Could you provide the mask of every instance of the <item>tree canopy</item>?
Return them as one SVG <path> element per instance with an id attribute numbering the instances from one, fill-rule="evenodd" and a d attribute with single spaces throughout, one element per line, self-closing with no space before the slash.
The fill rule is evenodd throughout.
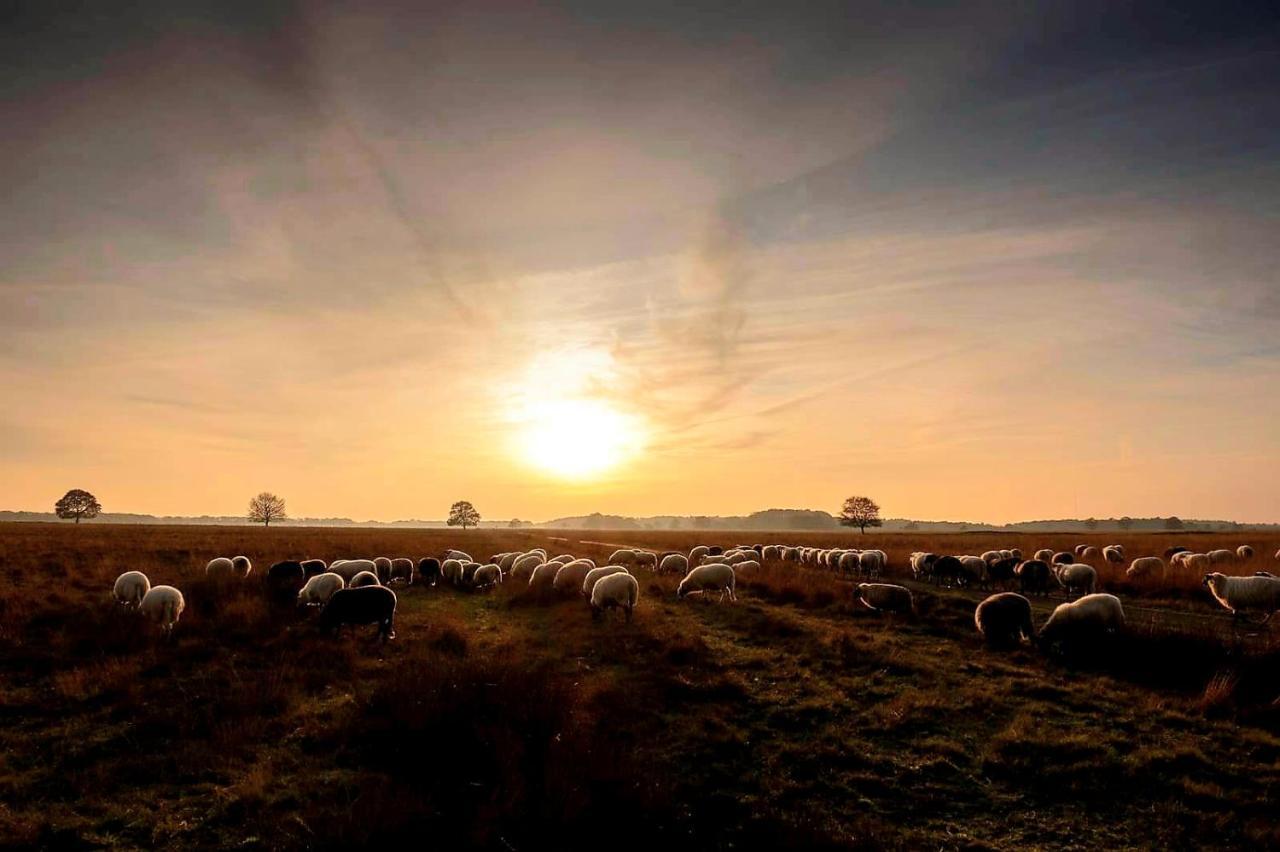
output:
<path id="1" fill-rule="evenodd" d="M 281 498 L 269 492 L 263 492 L 250 500 L 247 518 L 251 521 L 260 522 L 267 526 L 273 521 L 287 520 L 285 501 Z"/>
<path id="2" fill-rule="evenodd" d="M 60 519 L 73 519 L 78 524 L 82 518 L 92 519 L 100 513 L 102 508 L 96 497 L 87 491 L 79 489 L 72 489 L 55 503 L 55 512 Z"/>
<path id="3" fill-rule="evenodd" d="M 847 526 L 857 526 L 864 534 L 867 527 L 879 527 L 883 524 L 880 515 L 880 508 L 871 498 L 864 496 L 853 496 L 845 500 L 839 519 L 841 524 Z"/>
<path id="4" fill-rule="evenodd" d="M 478 526 L 482 518 L 470 501 L 457 501 L 452 505 L 446 522 L 448 526 L 461 526 L 464 530 L 469 527 Z"/>

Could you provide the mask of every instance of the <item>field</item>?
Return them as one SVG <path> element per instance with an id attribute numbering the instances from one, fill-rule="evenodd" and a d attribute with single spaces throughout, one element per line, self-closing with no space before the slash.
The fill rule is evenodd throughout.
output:
<path id="1" fill-rule="evenodd" d="M 882 547 L 899 577 L 910 550 L 976 554 L 991 547 L 1070 547 L 1086 536 L 956 536 L 393 530 L 9 524 L 0 527 L 0 722 L 0 844 L 10 848 L 344 848 L 377 844 L 506 849 L 647 848 L 1231 848 L 1280 845 L 1280 627 L 1237 634 L 1192 577 L 1165 577 L 1132 587 L 1117 572 L 1103 572 L 1103 588 L 1123 596 L 1131 629 L 1102 653 L 1065 659 L 1027 648 L 993 652 L 978 642 L 971 618 L 978 593 L 917 586 L 919 615 L 885 618 L 853 604 L 848 583 L 824 573 L 778 564 L 743 579 L 737 605 L 674 597 L 677 578 L 644 574 L 635 622 L 593 621 L 581 600 L 544 600 L 511 585 L 483 594 L 417 585 L 400 590 L 396 640 L 382 646 L 365 629 L 337 640 L 318 634 L 313 618 L 269 607 L 258 579 L 269 563 L 283 558 L 435 555 L 453 545 L 479 556 L 536 546 L 601 559 L 617 544 L 686 550 L 695 543 L 780 542 Z M 111 581 L 129 568 L 183 589 L 189 607 L 168 642 L 110 602 Z M 1272 566 L 1280 541 L 1242 534 L 1096 537 L 1126 544 L 1131 558 L 1179 543 L 1199 549 L 1250 542 L 1260 554 L 1242 573 Z M 255 575 L 229 591 L 216 591 L 201 575 L 209 557 L 244 553 L 254 561 Z"/>

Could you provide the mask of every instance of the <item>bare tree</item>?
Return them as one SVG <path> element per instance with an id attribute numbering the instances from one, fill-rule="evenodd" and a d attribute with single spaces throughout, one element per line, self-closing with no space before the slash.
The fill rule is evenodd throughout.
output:
<path id="1" fill-rule="evenodd" d="M 100 513 L 102 508 L 97 499 L 89 492 L 79 489 L 72 489 L 55 503 L 55 512 L 59 518 L 66 519 L 74 518 L 76 524 L 80 523 L 81 518 L 92 519 Z"/>
<path id="2" fill-rule="evenodd" d="M 847 499 L 844 503 L 839 519 L 841 524 L 847 526 L 857 526 L 864 534 L 867 527 L 879 527 L 883 524 L 880 515 L 880 508 L 871 498 L 863 496 L 855 496 Z"/>
<path id="3" fill-rule="evenodd" d="M 481 517 L 479 513 L 469 501 L 458 501 L 452 505 L 446 522 L 448 526 L 461 526 L 464 530 L 469 527 L 476 526 L 480 523 Z"/>
<path id="4" fill-rule="evenodd" d="M 260 522 L 267 526 L 273 521 L 287 520 L 285 501 L 281 498 L 269 492 L 263 492 L 250 500 L 249 504 L 248 519 L 255 522 Z"/>

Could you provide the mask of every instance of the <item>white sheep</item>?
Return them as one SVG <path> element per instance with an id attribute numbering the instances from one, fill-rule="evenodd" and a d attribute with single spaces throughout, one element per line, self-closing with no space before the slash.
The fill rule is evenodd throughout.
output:
<path id="1" fill-rule="evenodd" d="M 509 574 L 515 561 L 525 554 L 519 552 L 501 554 L 501 558 L 495 557 L 494 562 L 498 564 L 504 574 Z"/>
<path id="2" fill-rule="evenodd" d="M 346 587 L 344 578 L 336 573 L 326 572 L 310 577 L 297 595 L 297 605 L 302 606 L 312 605 L 323 606 L 335 592 Z"/>
<path id="3" fill-rule="evenodd" d="M 521 579 L 532 576 L 538 567 L 545 564 L 545 555 L 535 552 L 529 552 L 519 557 L 513 562 L 509 573 L 512 579 Z"/>
<path id="4" fill-rule="evenodd" d="M 634 565 L 637 557 L 637 552 L 629 548 L 624 548 L 613 551 L 606 564 L 629 565 Z"/>
<path id="5" fill-rule="evenodd" d="M 206 576 L 217 579 L 229 578 L 235 575 L 235 566 L 230 558 L 222 557 L 218 557 L 209 561 L 206 566 Z"/>
<path id="6" fill-rule="evenodd" d="M 1234 563 L 1237 557 L 1236 552 L 1228 549 L 1215 549 L 1207 553 L 1208 558 L 1212 564 L 1217 565 L 1225 564 L 1229 565 Z"/>
<path id="7" fill-rule="evenodd" d="M 695 567 L 700 564 L 700 560 L 709 555 L 709 547 L 704 545 L 698 545 L 691 549 L 688 556 L 688 566 Z"/>
<path id="8" fill-rule="evenodd" d="M 557 563 L 563 565 L 575 561 L 575 557 L 570 554 L 562 554 L 553 558 L 546 560 L 551 563 Z"/>
<path id="9" fill-rule="evenodd" d="M 658 573 L 662 574 L 673 573 L 678 573 L 682 575 L 687 572 L 690 566 L 690 560 L 681 554 L 672 553 L 663 557 L 659 566 Z"/>
<path id="10" fill-rule="evenodd" d="M 551 588 L 558 572 L 563 566 L 558 563 L 543 562 L 537 565 L 532 571 L 529 577 L 528 585 L 530 589 Z"/>
<path id="11" fill-rule="evenodd" d="M 1205 575 L 1203 582 L 1220 604 L 1231 612 L 1234 620 L 1248 619 L 1248 614 L 1254 611 L 1261 614 L 1260 624 L 1265 624 L 1280 607 L 1280 578 L 1258 575 L 1241 577 L 1229 576 L 1216 572 Z"/>
<path id="12" fill-rule="evenodd" d="M 252 564 L 248 557 L 242 556 L 235 556 L 231 561 L 236 574 L 241 578 L 246 578 L 252 573 Z"/>
<path id="13" fill-rule="evenodd" d="M 580 589 L 587 574 L 596 568 L 594 562 L 588 559 L 578 559 L 562 565 L 555 572 L 552 583 L 552 588 L 556 591 L 562 593 L 575 591 Z M 553 562 L 547 565 L 557 564 Z"/>
<path id="14" fill-rule="evenodd" d="M 1054 550 L 1046 548 L 1035 551 L 1033 561 L 1042 561 L 1046 563 L 1049 563 L 1054 555 Z"/>
<path id="15" fill-rule="evenodd" d="M 981 558 L 984 563 L 990 564 L 999 561 L 1004 558 L 1002 552 L 997 550 L 990 550 L 981 554 Z"/>
<path id="16" fill-rule="evenodd" d="M 681 581 L 677 590 L 677 598 L 683 598 L 690 594 L 699 593 L 704 594 L 709 591 L 721 591 L 720 600 L 723 601 L 726 592 L 732 602 L 737 600 L 735 592 L 736 576 L 732 566 L 725 564 L 705 564 L 692 569 Z"/>
<path id="17" fill-rule="evenodd" d="M 487 563 L 476 568 L 471 579 L 472 587 L 479 589 L 484 589 L 496 586 L 503 582 L 503 574 L 499 565 L 494 563 Z"/>
<path id="18" fill-rule="evenodd" d="M 138 606 L 150 590 L 151 586 L 148 578 L 144 573 L 135 570 L 122 573 L 116 580 L 113 586 L 113 594 L 118 603 L 128 606 Z"/>
<path id="19" fill-rule="evenodd" d="M 1057 571 L 1057 579 L 1068 594 L 1089 595 L 1096 591 L 1097 573 L 1093 567 L 1083 563 L 1061 566 L 1061 570 Z"/>
<path id="20" fill-rule="evenodd" d="M 1180 553 L 1175 555 L 1175 564 L 1186 570 L 1194 572 L 1208 572 L 1212 567 L 1212 562 L 1207 554 L 1197 553 Z"/>
<path id="21" fill-rule="evenodd" d="M 1105 560 L 1110 563 L 1118 565 L 1125 561 L 1125 555 L 1122 547 L 1115 545 L 1104 547 L 1102 554 Z"/>
<path id="22" fill-rule="evenodd" d="M 905 587 L 899 585 L 883 583 L 861 583 L 855 587 L 853 595 L 855 601 L 859 601 L 868 608 L 877 611 L 897 613 L 909 613 L 913 611 L 914 603 L 911 592 Z"/>
<path id="23" fill-rule="evenodd" d="M 856 573 L 860 564 L 860 553 L 856 551 L 849 551 L 842 554 L 838 563 L 838 569 L 842 574 L 851 575 Z"/>
<path id="24" fill-rule="evenodd" d="M 1163 560 L 1159 557 L 1152 556 L 1148 557 L 1140 557 L 1133 560 L 1126 572 L 1127 577 L 1134 579 L 1147 576 L 1154 572 L 1163 572 L 1165 566 Z"/>
<path id="25" fill-rule="evenodd" d="M 373 561 L 375 565 L 375 572 L 379 578 L 384 578 L 389 579 L 391 574 L 392 564 L 392 560 L 387 557 L 375 557 Z"/>
<path id="26" fill-rule="evenodd" d="M 139 611 L 145 616 L 158 624 L 166 635 L 171 634 L 185 607 L 185 600 L 182 594 L 177 588 L 167 585 L 159 585 L 151 588 L 143 598 L 139 606 Z"/>
<path id="27" fill-rule="evenodd" d="M 391 559 L 391 565 L 388 577 L 388 582 L 408 583 L 412 583 L 414 574 L 414 563 L 412 559 L 405 557 Z"/>
<path id="28" fill-rule="evenodd" d="M 1237 548 L 1237 557 L 1242 562 L 1246 562 L 1252 559 L 1255 554 L 1254 549 L 1248 545 L 1242 545 Z"/>
<path id="29" fill-rule="evenodd" d="M 635 566 L 644 566 L 648 567 L 652 570 L 656 570 L 657 566 L 657 555 L 649 551 L 637 550 L 634 562 Z"/>
<path id="30" fill-rule="evenodd" d="M 328 572 L 342 576 L 345 582 L 350 585 L 355 576 L 362 572 L 367 571 L 376 574 L 376 565 L 372 560 L 366 559 L 337 560 L 329 565 Z"/>
<path id="31" fill-rule="evenodd" d="M 581 588 L 582 593 L 584 597 L 590 598 L 592 590 L 596 582 L 603 577 L 618 573 L 629 573 L 624 566 L 616 565 L 607 565 L 597 567 L 588 571 L 584 578 Z"/>
<path id="32" fill-rule="evenodd" d="M 372 571 L 365 570 L 357 573 L 352 578 L 347 584 L 347 588 L 359 588 L 367 586 L 377 586 L 381 584 L 376 573 Z"/>
<path id="33" fill-rule="evenodd" d="M 1123 629 L 1125 620 L 1122 603 L 1115 595 L 1096 593 L 1083 596 L 1074 601 L 1058 605 L 1039 631 L 1040 642 L 1046 643 L 1073 636 L 1079 637 L 1087 635 L 1098 636 Z"/>
<path id="34" fill-rule="evenodd" d="M 1097 559 L 1105 553 L 1095 546 L 1089 545 L 1086 546 L 1075 555 L 1083 560 L 1092 560 Z"/>
<path id="35" fill-rule="evenodd" d="M 606 608 L 620 608 L 624 610 L 627 622 L 630 622 L 634 608 L 638 602 L 639 592 L 639 585 L 635 578 L 628 573 L 622 572 L 600 577 L 593 587 L 589 598 L 594 618 L 601 618 Z"/>
<path id="36" fill-rule="evenodd" d="M 783 547 L 776 545 L 767 545 L 762 549 L 761 558 L 766 561 L 772 560 L 777 561 L 783 559 Z"/>
<path id="37" fill-rule="evenodd" d="M 474 561 L 470 555 L 460 550 L 448 549 L 444 555 L 442 561 L 450 559 L 456 559 L 462 562 L 467 562 Z"/>
<path id="38" fill-rule="evenodd" d="M 757 571 L 761 568 L 761 563 L 757 560 L 744 560 L 732 566 L 736 572 L 741 573 L 745 572 L 749 573 Z"/>
<path id="39" fill-rule="evenodd" d="M 880 575 L 884 570 L 886 561 L 884 552 L 877 550 L 869 550 L 859 553 L 859 564 L 862 571 L 869 577 L 875 577 Z"/>
<path id="40" fill-rule="evenodd" d="M 457 586 L 461 581 L 463 561 L 456 559 L 446 559 L 441 563 L 440 574 L 443 579 Z"/>

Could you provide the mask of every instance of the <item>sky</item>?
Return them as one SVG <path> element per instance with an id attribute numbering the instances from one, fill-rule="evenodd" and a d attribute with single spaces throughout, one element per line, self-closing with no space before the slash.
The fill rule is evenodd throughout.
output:
<path id="1" fill-rule="evenodd" d="M 572 514 L 739 514 L 772 507 L 838 509 L 845 496 L 867 493 L 892 517 L 981 520 L 1162 515 L 1280 521 L 1280 13 L 1261 3 L 692 3 L 686 2 L 4 3 L 0 78 L 0 508 L 46 510 L 70 487 L 94 491 L 108 511 L 236 515 L 259 490 L 281 494 L 295 517 L 442 518 L 453 500 L 470 499 L 484 517 L 541 520 Z"/>

